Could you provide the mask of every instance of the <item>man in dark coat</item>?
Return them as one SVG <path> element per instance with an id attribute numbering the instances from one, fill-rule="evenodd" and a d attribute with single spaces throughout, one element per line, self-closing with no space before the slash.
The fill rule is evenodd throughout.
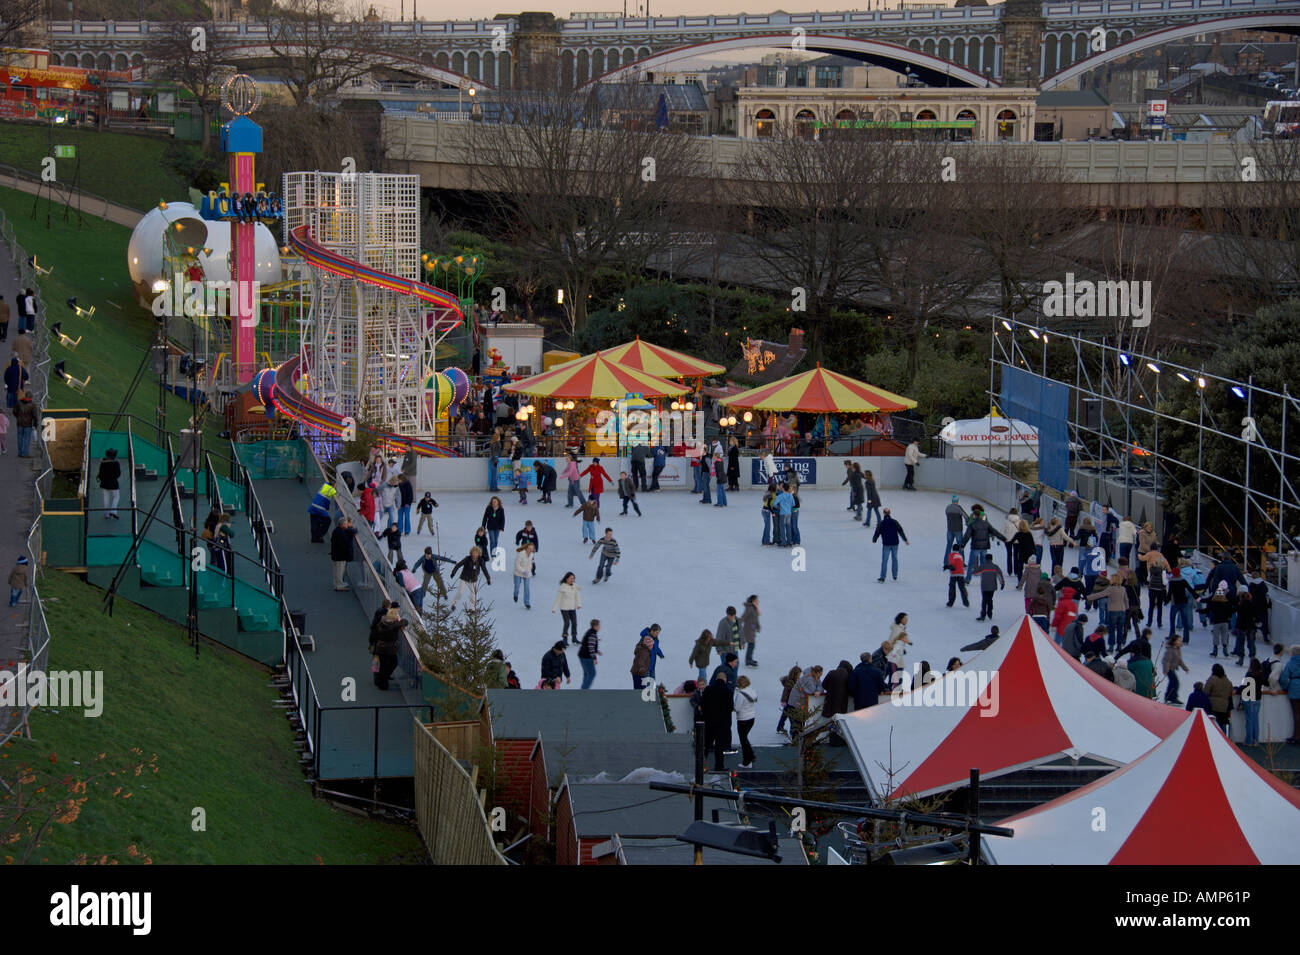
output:
<path id="1" fill-rule="evenodd" d="M 855 710 L 877 705 L 881 693 L 888 692 L 888 685 L 881 671 L 871 663 L 871 653 L 865 652 L 860 657 L 861 662 L 854 668 L 848 682 L 848 689 L 853 698 Z"/>
<path id="2" fill-rule="evenodd" d="M 848 661 L 842 659 L 838 666 L 824 677 L 822 687 L 826 694 L 822 709 L 822 715 L 828 719 L 838 714 L 850 712 L 849 691 L 849 683 L 853 670 Z M 830 746 L 844 746 L 844 742 L 837 734 L 831 733 Z"/>
<path id="3" fill-rule="evenodd" d="M 731 720 L 734 704 L 733 691 L 724 674 L 718 672 L 702 694 L 702 706 L 705 728 L 705 752 L 714 751 L 714 768 L 718 771 L 725 771 L 724 752 L 731 748 Z"/>
<path id="4" fill-rule="evenodd" d="M 333 586 L 336 591 L 348 590 L 344 577 L 347 563 L 355 559 L 355 539 L 357 532 L 350 518 L 343 517 L 330 535 L 331 560 L 333 565 Z"/>
<path id="5" fill-rule="evenodd" d="M 564 651 L 567 644 L 563 642 L 556 642 L 552 647 L 543 657 L 541 663 L 541 677 L 543 681 L 551 681 L 553 686 L 558 689 L 560 679 L 571 684 L 571 677 L 566 655 Z"/>

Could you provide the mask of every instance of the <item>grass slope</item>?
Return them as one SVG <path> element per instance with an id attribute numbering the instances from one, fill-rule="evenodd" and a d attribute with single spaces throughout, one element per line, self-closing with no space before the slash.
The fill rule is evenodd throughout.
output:
<path id="1" fill-rule="evenodd" d="M 137 135 L 97 131 L 75 127 L 61 127 L 7 122 L 0 124 L 0 161 L 34 174 L 40 174 L 42 159 L 52 154 L 51 145 L 72 145 L 76 147 L 76 160 L 58 160 L 55 171 L 59 181 L 70 185 L 74 182 L 82 189 L 134 209 L 147 210 L 161 199 L 178 200 L 187 198 L 187 184 L 169 168 L 163 156 L 169 144 L 166 140 Z"/>
<path id="2" fill-rule="evenodd" d="M 155 316 L 135 303 L 127 266 L 127 244 L 131 233 L 127 229 L 87 215 L 79 229 L 73 216 L 67 223 L 56 213 L 52 228 L 46 230 L 43 203 L 38 218 L 32 219 L 34 197 L 7 189 L 0 189 L 0 204 L 16 230 L 18 240 L 43 268 L 53 266 L 54 272 L 38 279 L 47 310 L 47 321 L 61 323 L 62 331 L 74 339 L 82 336 L 82 343 L 72 352 L 53 340 L 50 345 L 51 367 L 62 359 L 69 374 L 83 381 L 88 374 L 91 380 L 83 395 L 50 375 L 48 408 L 84 408 L 101 413 L 116 410 L 155 335 Z M 151 373 L 136 391 L 127 410 L 150 425 L 156 420 L 157 380 Z M 189 414 L 189 404 L 171 394 L 168 398 L 168 425 L 174 429 L 182 427 Z M 93 317 L 81 318 L 64 304 L 73 296 L 81 307 L 96 306 Z"/>
<path id="3" fill-rule="evenodd" d="M 104 709 L 100 718 L 85 718 L 80 710 L 38 710 L 32 718 L 33 741 L 14 742 L 7 758 L 41 761 L 55 754 L 59 768 L 88 765 L 100 752 L 122 757 L 138 746 L 145 760 L 156 754 L 158 771 L 126 781 L 133 797 L 126 801 L 92 793 L 78 818 L 68 826 L 56 826 L 36 856 L 39 860 L 63 864 L 82 851 L 92 859 L 108 853 L 124 857 L 127 845 L 136 845 L 156 863 L 224 864 L 394 863 L 423 861 L 425 851 L 414 828 L 368 820 L 337 809 L 313 796 L 296 762 L 288 722 L 272 702 L 276 697 L 265 670 L 221 648 L 203 647 L 197 660 L 181 629 L 126 601 L 117 601 L 112 618 L 98 612 L 103 592 L 66 573 L 50 572 L 41 581 L 53 642 L 49 668 L 104 671 Z M 206 832 L 193 832 L 191 823 L 196 806 L 206 810 Z"/>

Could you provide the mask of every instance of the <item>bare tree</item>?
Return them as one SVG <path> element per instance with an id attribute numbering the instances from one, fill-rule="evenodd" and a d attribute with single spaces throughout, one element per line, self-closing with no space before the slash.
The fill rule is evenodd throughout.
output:
<path id="1" fill-rule="evenodd" d="M 1220 239 L 1216 246 L 1218 258 L 1227 273 L 1239 276 L 1249 294 L 1247 309 L 1253 311 L 1255 306 L 1277 304 L 1294 295 L 1300 284 L 1300 139 L 1291 138 L 1239 147 L 1233 175 L 1216 184 L 1207 192 L 1208 206 L 1203 213 L 1206 223 Z"/>
<path id="2" fill-rule="evenodd" d="M 831 130 L 826 120 L 835 114 L 834 104 L 824 108 L 820 122 L 813 117 L 790 128 L 775 126 L 770 137 L 751 142 L 745 166 L 751 171 L 749 187 L 758 205 L 747 249 L 776 283 L 789 290 L 790 308 L 806 326 L 808 348 L 814 360 L 821 360 L 821 326 L 833 305 L 863 289 L 867 278 L 866 262 L 872 249 L 869 218 L 862 213 L 878 192 L 869 163 L 873 152 L 861 138 L 842 135 L 817 135 L 817 125 L 822 125 L 824 134 Z"/>
<path id="3" fill-rule="evenodd" d="M 360 18 L 358 8 L 343 0 L 283 0 L 280 4 L 266 13 L 262 18 L 267 27 L 274 71 L 283 80 L 297 106 L 318 102 L 350 82 L 367 74 L 382 51 L 371 27 Z"/>
<path id="4" fill-rule="evenodd" d="M 363 137 L 345 113 L 314 108 L 298 108 L 283 106 L 260 109 L 255 117 L 263 127 L 266 140 L 277 144 L 276 149 L 268 151 L 259 158 L 258 175 L 277 190 L 283 173 L 306 169 L 339 170 L 345 158 L 357 159 L 366 153 Z M 357 171 L 367 171 L 360 164 Z"/>
<path id="5" fill-rule="evenodd" d="M 44 13 L 46 4 L 45 0 L 0 0 L 0 48 L 21 46 L 29 28 L 40 21 Z"/>
<path id="6" fill-rule="evenodd" d="M 224 55 L 229 45 L 218 35 L 214 21 L 192 21 L 169 20 L 150 29 L 145 55 L 151 73 L 156 77 L 173 83 L 190 93 L 199 109 L 202 123 L 202 148 L 206 152 L 210 145 L 210 120 L 219 106 L 220 89 L 227 72 L 224 68 Z"/>
<path id="7" fill-rule="evenodd" d="M 991 278 L 997 284 L 996 297 L 1000 314 L 1010 316 L 1032 308 L 1041 296 L 1044 282 L 1056 278 L 1060 259 L 1050 250 L 1053 243 L 1080 227 L 1082 215 L 1079 190 L 1062 167 L 1044 160 L 1032 147 L 970 145 L 953 149 L 948 170 L 954 181 L 961 183 L 966 207 L 966 232 L 978 249 Z"/>
<path id="8" fill-rule="evenodd" d="M 1097 276 L 1104 283 L 1123 283 L 1130 289 L 1136 287 L 1144 314 L 1138 321 L 1137 302 L 1130 296 L 1118 296 L 1121 307 L 1117 314 L 1097 314 L 1088 319 L 1091 334 L 1099 334 L 1123 349 L 1150 354 L 1159 342 L 1189 329 L 1172 324 L 1176 314 L 1182 322 L 1201 311 L 1206 297 L 1205 276 L 1192 268 L 1185 245 L 1192 215 L 1182 209 L 1150 208 L 1123 211 L 1103 210 L 1100 219 L 1079 231 L 1060 247 L 1066 258 L 1065 268 L 1075 272 L 1080 278 Z M 1097 293 L 1097 311 L 1101 311 L 1102 293 Z M 1130 307 L 1125 311 L 1121 305 L 1127 298 Z"/>
<path id="9" fill-rule="evenodd" d="M 890 327 L 903 338 L 908 350 L 908 383 L 915 379 L 919 371 L 920 343 L 932 321 L 957 319 L 965 314 L 970 295 L 987 280 L 989 274 L 974 243 L 964 237 L 971 212 L 960 182 L 949 181 L 945 176 L 951 144 L 897 141 L 886 132 L 863 145 L 871 190 L 862 208 L 867 273 L 881 306 L 887 309 Z"/>
<path id="10" fill-rule="evenodd" d="M 563 305 L 571 334 L 586 325 L 588 301 L 597 271 L 605 267 L 637 272 L 672 243 L 673 220 L 694 187 L 696 144 L 690 137 L 664 131 L 654 119 L 655 104 L 642 88 L 629 86 L 592 90 L 565 89 L 557 82 L 542 88 L 503 91 L 496 105 L 500 121 L 475 123 L 472 146 L 476 159 L 475 174 L 509 240 L 555 277 L 564 293 Z M 538 75 L 558 73 L 538 69 Z"/>

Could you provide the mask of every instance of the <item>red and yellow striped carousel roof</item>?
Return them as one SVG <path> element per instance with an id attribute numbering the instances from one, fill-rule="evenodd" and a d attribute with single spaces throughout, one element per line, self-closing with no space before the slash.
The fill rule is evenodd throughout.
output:
<path id="1" fill-rule="evenodd" d="M 504 391 L 548 398 L 613 400 L 637 393 L 646 398 L 682 395 L 689 390 L 685 387 L 612 360 L 602 351 L 570 361 L 542 373 L 512 383 L 504 387 Z"/>
<path id="2" fill-rule="evenodd" d="M 691 378 L 723 374 L 726 369 L 722 366 L 707 362 L 668 348 L 643 341 L 638 337 L 633 341 L 601 352 L 605 357 L 622 365 L 664 378 Z"/>
<path id="3" fill-rule="evenodd" d="M 794 411 L 816 413 L 851 413 L 899 411 L 916 407 L 917 402 L 819 366 L 815 369 L 721 399 L 722 404 L 733 407 L 769 411 Z"/>

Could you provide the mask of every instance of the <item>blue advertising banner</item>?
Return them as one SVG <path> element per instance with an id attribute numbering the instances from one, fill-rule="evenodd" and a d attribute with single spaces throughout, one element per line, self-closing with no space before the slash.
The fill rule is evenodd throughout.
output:
<path id="1" fill-rule="evenodd" d="M 777 475 L 781 476 L 789 472 L 795 473 L 798 477 L 800 484 L 816 485 L 816 458 L 808 457 L 779 457 L 774 459 Z M 763 486 L 768 483 L 768 476 L 765 472 L 762 458 L 755 457 L 751 459 L 751 485 Z"/>

